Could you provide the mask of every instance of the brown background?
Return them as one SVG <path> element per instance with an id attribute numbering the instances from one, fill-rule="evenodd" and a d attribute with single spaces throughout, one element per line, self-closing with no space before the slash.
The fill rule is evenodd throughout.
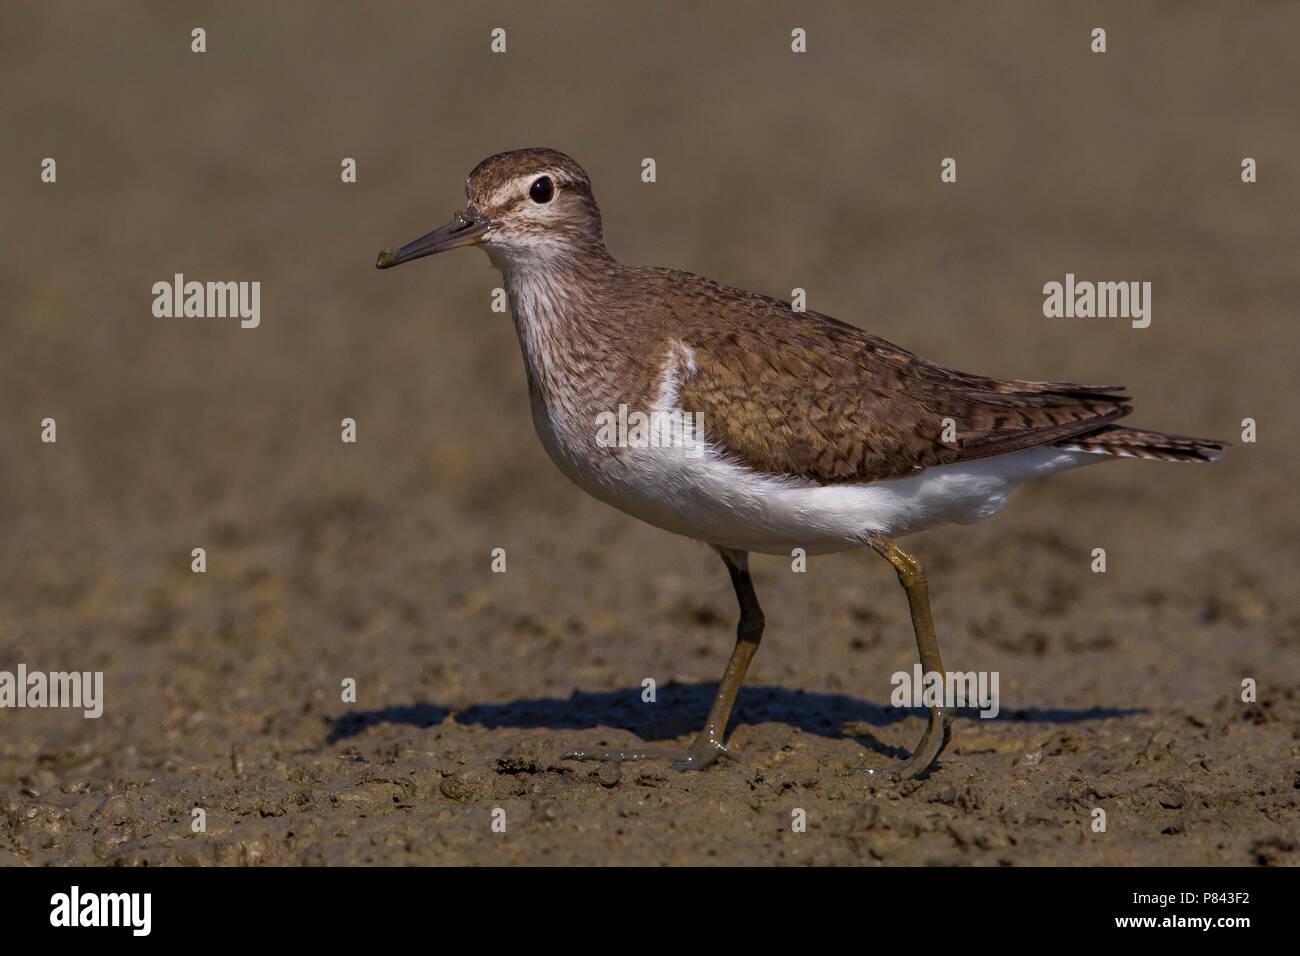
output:
<path id="1" fill-rule="evenodd" d="M 5 231 L 0 399 L 0 668 L 104 670 L 108 702 L 98 722 L 64 711 L 0 711 L 0 863 L 386 862 L 1293 863 L 1298 849 L 1296 395 L 1300 11 L 1292 4 L 936 5 L 588 5 L 224 4 L 183 12 L 166 3 L 110 8 L 33 2 L 0 11 L 0 116 Z M 627 261 L 680 267 L 783 298 L 803 286 L 809 304 L 951 366 L 999 376 L 1128 385 L 1138 402 L 1134 424 L 1237 441 L 1242 417 L 1257 418 L 1260 438 L 1210 468 L 1120 461 L 1024 488 L 998 518 L 910 539 L 929 572 L 947 665 L 1001 672 L 1002 720 L 959 719 L 954 743 L 929 781 L 896 787 L 853 769 L 884 766 L 920 735 L 921 719 L 887 709 L 890 674 L 915 660 L 904 600 L 889 569 L 870 553 L 817 559 L 799 576 L 780 558 L 754 560 L 769 630 L 739 705 L 732 742 L 746 760 L 683 776 L 658 763 L 613 769 L 559 762 L 561 746 L 691 736 L 732 644 L 735 601 L 715 555 L 588 500 L 551 466 L 533 433 L 511 322 L 487 307 L 498 276 L 475 250 L 377 273 L 374 253 L 439 225 L 462 204 L 465 173 L 486 154 L 537 144 L 574 155 L 594 179 L 611 252 Z M 192 279 L 262 281 L 262 327 L 244 331 L 234 319 L 154 319 L 150 286 L 178 271 Z M 1153 322 L 1043 318 L 1041 286 L 1070 270 L 1081 279 L 1152 281 Z M 1109 53 L 1089 53 L 1091 27 L 1108 28 Z M 510 831 L 490 839 L 489 813 L 505 807 Z M 190 807 L 207 808 L 208 834 L 189 833 Z M 341 157 L 358 159 L 359 183 L 339 183 Z M 509 573 L 488 573 L 492 548 L 507 548 Z M 1257 706 L 1238 700 L 1244 676 L 1260 682 Z M 809 53 L 790 53 L 791 27 L 807 28 Z M 1241 157 L 1257 158 L 1259 183 L 1240 183 Z M 508 29 L 508 53 L 487 52 L 494 26 Z M 343 416 L 359 421 L 357 445 L 338 441 Z M 1088 572 L 1093 547 L 1108 549 L 1108 574 Z M 938 182 L 944 156 L 958 158 L 958 183 Z M 809 833 L 790 833 L 791 808 L 809 811 Z M 58 184 L 38 181 L 44 156 L 58 160 Z M 657 704 L 639 702 L 644 676 L 660 682 Z M 207 28 L 208 53 L 189 52 L 193 26 Z M 339 702 L 342 678 L 358 680 L 358 704 Z M 195 546 L 208 549 L 207 575 L 188 571 Z M 58 444 L 38 441 L 45 416 L 58 420 Z M 1089 831 L 1092 807 L 1108 810 L 1108 833 Z M 639 182 L 644 156 L 657 159 L 658 183 Z"/>

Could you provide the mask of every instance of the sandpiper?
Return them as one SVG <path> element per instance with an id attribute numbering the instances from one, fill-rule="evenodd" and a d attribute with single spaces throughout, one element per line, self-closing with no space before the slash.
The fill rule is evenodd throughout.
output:
<path id="1" fill-rule="evenodd" d="M 727 566 L 739 605 L 737 640 L 702 732 L 686 750 L 570 750 L 565 756 L 595 759 L 671 758 L 679 769 L 703 769 L 728 752 L 723 741 L 732 707 L 765 626 L 748 567 L 749 552 L 825 554 L 869 546 L 892 564 L 906 593 L 922 668 L 943 675 L 923 568 L 893 539 L 940 524 L 974 522 L 1000 510 L 1012 488 L 1033 477 L 1117 456 L 1181 462 L 1216 460 L 1226 443 L 1115 425 L 1131 411 L 1121 387 L 1001 380 L 954 371 L 827 316 L 685 272 L 620 264 L 605 249 L 600 213 L 587 175 L 573 159 L 553 149 L 533 148 L 500 153 L 481 162 L 466 179 L 467 205 L 450 223 L 398 249 L 380 252 L 376 266 L 386 268 L 461 246 L 481 245 L 504 278 L 526 369 L 534 425 L 547 452 L 565 475 L 594 497 L 648 523 L 711 544 Z M 924 735 L 895 776 L 912 777 L 928 769 L 949 741 L 953 708 L 932 706 Z M 624 407 L 641 412 L 652 424 L 627 441 L 603 440 L 597 423 Z M 659 422 L 685 420 L 674 441 L 651 441 Z"/>

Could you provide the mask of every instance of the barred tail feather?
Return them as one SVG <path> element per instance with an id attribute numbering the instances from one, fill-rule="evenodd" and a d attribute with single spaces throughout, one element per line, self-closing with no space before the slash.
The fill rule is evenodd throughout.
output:
<path id="1" fill-rule="evenodd" d="M 1108 425 L 1094 431 L 1057 443 L 1056 447 L 1068 450 L 1116 456 L 1178 462 L 1195 462 L 1219 460 L 1228 442 L 1168 434 L 1115 425 Z"/>

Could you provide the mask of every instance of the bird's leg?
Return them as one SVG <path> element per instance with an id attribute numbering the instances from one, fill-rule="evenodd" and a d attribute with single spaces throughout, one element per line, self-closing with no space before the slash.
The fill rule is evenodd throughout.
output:
<path id="1" fill-rule="evenodd" d="M 924 673 L 944 673 L 932 619 L 926 577 L 921 564 L 885 535 L 871 531 L 868 540 L 873 549 L 892 564 L 907 595 L 921 664 Z M 929 723 L 923 736 L 907 760 L 889 772 L 901 779 L 910 779 L 927 770 L 949 742 L 955 710 L 950 707 L 938 706 L 929 708 Z"/>
<path id="2" fill-rule="evenodd" d="M 748 668 L 761 640 L 765 619 L 754 591 L 749 571 L 747 552 L 717 547 L 729 571 L 740 609 L 737 640 L 703 729 L 689 748 L 683 751 L 663 748 L 629 749 L 575 750 L 565 751 L 564 757 L 576 759 L 616 760 L 670 759 L 677 770 L 704 769 L 723 755 L 733 756 L 723 744 L 727 724 L 736 698 Z"/>

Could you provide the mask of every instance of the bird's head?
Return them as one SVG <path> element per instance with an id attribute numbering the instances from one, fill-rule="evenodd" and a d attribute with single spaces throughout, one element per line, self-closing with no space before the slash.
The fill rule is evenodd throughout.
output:
<path id="1" fill-rule="evenodd" d="M 467 205 L 451 222 L 398 249 L 389 248 L 380 253 L 375 266 L 382 269 L 461 246 L 482 245 L 496 264 L 504 268 L 552 263 L 567 257 L 590 255 L 607 256 L 603 244 L 601 219 L 586 172 L 569 156 L 549 148 L 530 148 L 501 153 L 484 160 L 471 172 L 466 181 Z"/>

